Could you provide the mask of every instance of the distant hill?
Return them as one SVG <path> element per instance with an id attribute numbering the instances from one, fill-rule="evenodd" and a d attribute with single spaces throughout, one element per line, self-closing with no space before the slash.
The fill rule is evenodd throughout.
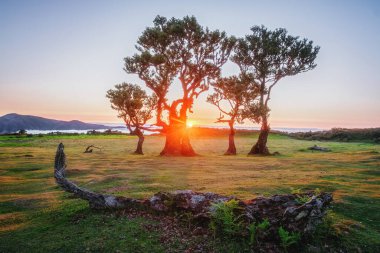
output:
<path id="1" fill-rule="evenodd" d="M 30 130 L 76 130 L 99 129 L 106 129 L 111 128 L 104 125 L 85 123 L 77 120 L 67 121 L 63 121 L 45 118 L 36 116 L 28 115 L 20 115 L 15 113 L 11 113 L 0 117 L 0 134 L 17 132 L 21 129 Z"/>

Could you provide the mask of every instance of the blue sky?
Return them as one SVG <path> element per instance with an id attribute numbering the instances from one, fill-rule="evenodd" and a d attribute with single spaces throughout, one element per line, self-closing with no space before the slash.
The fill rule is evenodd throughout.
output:
<path id="1" fill-rule="evenodd" d="M 105 95 L 106 91 L 118 83 L 125 81 L 143 84 L 138 78 L 123 71 L 123 58 L 135 54 L 134 46 L 137 38 L 146 27 L 151 26 L 155 15 L 180 18 L 186 15 L 195 15 L 201 25 L 226 31 L 229 35 L 242 36 L 248 33 L 251 26 L 262 24 L 272 29 L 280 27 L 286 28 L 290 34 L 308 38 L 321 47 L 315 70 L 282 80 L 274 89 L 271 101 L 271 125 L 278 127 L 371 127 L 380 126 L 380 49 L 380 2 L 375 1 L 181 1 L 11 1 L 1 0 L 0 8 L 0 115 L 13 112 L 65 119 L 74 119 L 97 122 L 119 122 Z M 194 114 L 189 115 L 196 123 L 211 124 L 219 114 L 215 108 L 205 102 L 207 94 L 203 94 L 194 105 Z M 235 74 L 236 68 L 232 63 L 223 67 L 223 75 Z M 174 97 L 181 91 L 174 87 L 170 94 Z"/>

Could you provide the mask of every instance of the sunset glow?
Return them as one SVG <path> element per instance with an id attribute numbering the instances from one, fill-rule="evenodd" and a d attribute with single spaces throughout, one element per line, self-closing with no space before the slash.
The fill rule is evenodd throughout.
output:
<path id="1" fill-rule="evenodd" d="M 0 252 L 140 252 L 145 253 L 180 252 L 221 253 L 266 252 L 380 252 L 380 98 L 380 0 L 346 1 L 263 0 L 213 1 L 129 1 L 124 0 L 102 1 L 0 0 Z"/>
<path id="2" fill-rule="evenodd" d="M 0 28 L 2 32 L 0 47 L 0 115 L 11 113 L 35 115 L 63 120 L 80 120 L 88 122 L 122 123 L 111 108 L 104 93 L 117 83 L 124 81 L 136 83 L 146 88 L 144 83 L 135 75 L 127 75 L 123 69 L 123 58 L 134 53 L 136 39 L 158 13 L 171 17 L 196 16 L 203 25 L 215 29 L 223 28 L 229 35 L 242 36 L 254 25 L 264 24 L 270 28 L 285 27 L 290 33 L 311 39 L 321 47 L 315 70 L 283 80 L 273 91 L 270 102 L 271 127 L 375 127 L 380 125 L 379 75 L 374 75 L 380 67 L 380 51 L 376 49 L 380 38 L 378 31 L 380 5 L 374 2 L 363 4 L 359 2 L 279 2 L 251 1 L 233 5 L 226 1 L 218 4 L 196 1 L 190 6 L 174 1 L 164 5 L 152 1 L 147 9 L 146 4 L 133 2 L 116 2 L 112 4 L 101 2 L 91 3 L 91 12 L 88 11 L 88 4 L 73 2 L 62 4 L 43 1 L 38 6 L 31 2 L 6 1 L 0 3 Z M 219 114 L 218 110 L 205 101 L 211 90 L 200 95 L 194 103 L 192 117 L 202 125 L 213 125 Z M 222 68 L 222 75 L 227 76 L 237 72 L 236 66 L 229 63 Z M 173 85 L 171 92 L 176 96 L 181 90 Z M 258 125 L 247 120 L 244 125 Z M 226 19 L 226 12 L 231 18 Z M 212 15 L 208 12 L 213 9 Z"/>
<path id="3" fill-rule="evenodd" d="M 186 125 L 188 129 L 189 128 L 192 128 L 194 124 L 194 122 L 192 121 L 187 121 Z"/>

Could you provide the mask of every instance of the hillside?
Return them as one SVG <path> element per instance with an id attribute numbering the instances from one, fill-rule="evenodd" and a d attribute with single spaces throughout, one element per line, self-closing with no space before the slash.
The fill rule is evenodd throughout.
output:
<path id="1" fill-rule="evenodd" d="M 75 130 L 98 129 L 105 129 L 110 128 L 104 125 L 86 123 L 76 120 L 69 121 L 65 121 L 50 119 L 45 118 L 36 116 L 28 115 L 23 115 L 12 113 L 0 117 L 0 134 L 16 132 L 21 129 L 30 130 Z"/>

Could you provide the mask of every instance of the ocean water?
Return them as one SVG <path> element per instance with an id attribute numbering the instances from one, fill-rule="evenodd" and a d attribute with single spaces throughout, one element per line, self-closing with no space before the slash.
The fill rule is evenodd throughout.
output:
<path id="1" fill-rule="evenodd" d="M 313 128 L 300 128 L 280 127 L 274 127 L 270 130 L 285 132 L 289 133 L 302 132 L 313 132 L 326 130 L 327 129 Z M 119 124 L 111 123 L 98 123 L 100 124 L 108 126 L 114 130 L 121 131 L 119 132 L 125 133 L 129 133 L 129 131 L 126 127 Z M 56 132 L 58 131 L 56 130 L 27 130 L 27 133 L 32 134 L 47 134 L 52 132 Z M 60 130 L 57 132 L 65 133 L 73 133 L 84 134 L 93 129 L 89 129 L 87 130 Z M 199 127 L 219 129 L 226 129 L 229 127 L 225 126 L 221 126 L 203 125 L 196 125 L 193 127 Z M 235 129 L 240 130 L 238 129 L 245 130 L 257 130 L 261 129 L 259 127 L 245 126 L 236 126 Z M 147 135 L 153 134 L 153 132 L 147 131 L 145 131 L 144 134 Z M 108 130 L 109 129 L 99 129 L 95 131 L 102 132 Z"/>

